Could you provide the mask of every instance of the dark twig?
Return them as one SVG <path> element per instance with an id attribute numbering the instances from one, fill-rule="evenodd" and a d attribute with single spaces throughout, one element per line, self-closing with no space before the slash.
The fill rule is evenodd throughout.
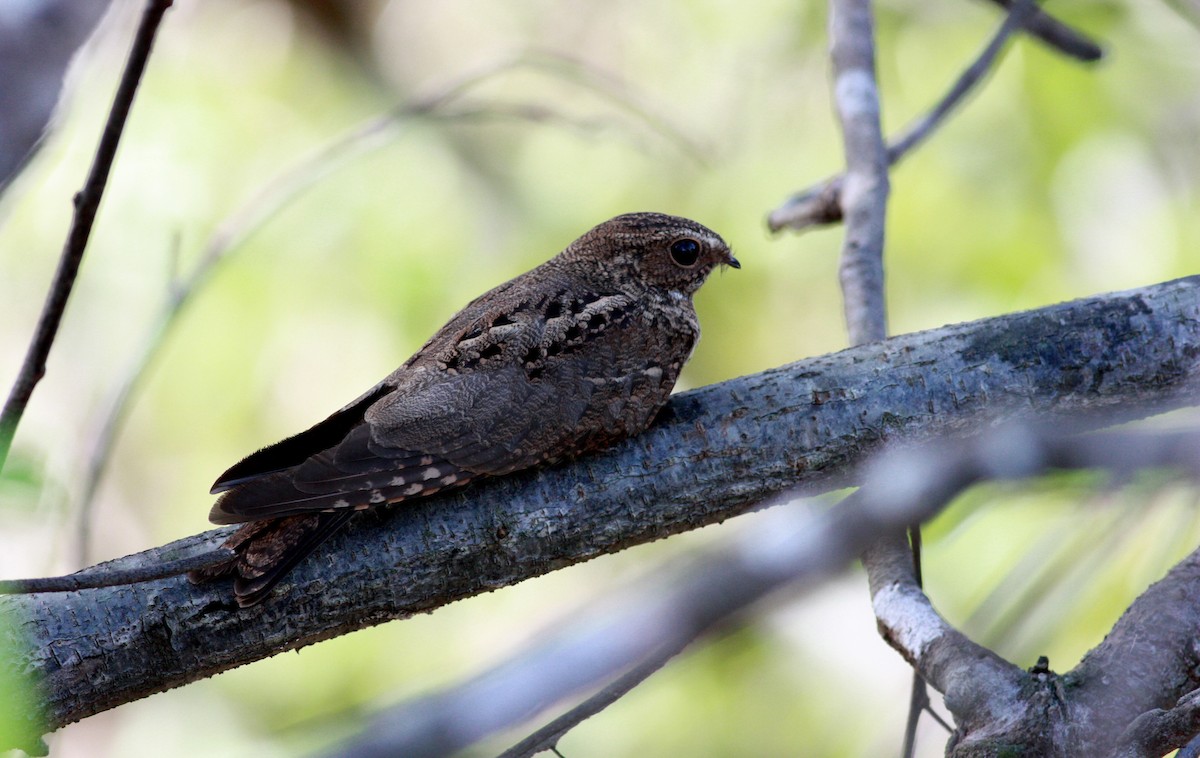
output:
<path id="1" fill-rule="evenodd" d="M 1012 35 L 1037 9 L 1035 0 L 1018 0 L 1010 13 L 980 53 L 929 112 L 902 130 L 886 148 L 889 165 L 896 164 L 913 149 L 925 141 L 964 100 L 966 96 L 979 84 L 990 70 Z M 768 227 L 775 232 L 785 229 L 802 230 L 808 227 L 838 223 L 843 219 L 843 188 L 846 175 L 840 174 L 824 180 L 790 197 L 768 215 Z"/>
<path id="2" fill-rule="evenodd" d="M 47 358 L 56 336 L 81 263 L 127 118 L 148 60 L 159 25 L 172 0 L 147 0 L 117 91 L 88 176 L 82 189 L 74 198 L 74 217 L 48 294 L 26 355 L 0 417 L 0 470 L 4 465 L 17 427 L 37 384 L 45 374 Z"/>
<path id="3" fill-rule="evenodd" d="M 209 550 L 202 553 L 166 562 L 129 568 L 115 569 L 99 566 L 65 576 L 9 580 L 0 580 L 0 594 L 27 594 L 43 592 L 64 592 L 132 584 L 181 575 L 194 570 L 209 568 L 227 562 L 235 553 L 231 550 L 222 547 Z"/>
<path id="4" fill-rule="evenodd" d="M 1036 0 L 1017 0 L 993 36 L 970 65 L 959 77 L 932 110 L 908 126 L 888 148 L 889 160 L 894 163 L 924 140 L 986 75 L 1004 48 L 1010 36 L 1038 11 Z"/>
<path id="5" fill-rule="evenodd" d="M 1065 55 L 1084 62 L 1093 62 L 1102 58 L 1105 52 L 1097 43 L 1043 11 L 1039 9 L 1022 24 L 1025 32 Z M 1023 0 L 990 0 L 995 4 L 1009 10 Z"/>
<path id="6" fill-rule="evenodd" d="M 498 758 L 528 758 L 546 750 L 556 750 L 557 742 L 571 729 L 611 705 L 668 663 L 681 649 L 672 648 L 662 650 L 619 676 L 585 701 L 553 720 L 498 756 Z"/>
<path id="7" fill-rule="evenodd" d="M 928 689 L 923 679 L 918 672 L 914 671 L 911 684 L 909 708 L 907 715 L 901 753 L 902 758 L 911 758 L 915 755 L 916 733 L 921 714 L 930 708 Z"/>

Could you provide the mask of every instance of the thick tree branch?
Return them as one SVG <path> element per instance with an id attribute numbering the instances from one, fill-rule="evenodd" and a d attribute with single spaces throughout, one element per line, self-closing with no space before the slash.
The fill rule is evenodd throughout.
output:
<path id="1" fill-rule="evenodd" d="M 239 610 L 223 583 L 193 588 L 182 577 L 102 590 L 0 598 L 0 633 L 14 637 L 11 648 L 27 652 L 1 664 L 38 680 L 46 700 L 40 728 L 51 729 L 122 703 L 276 653 L 441 605 L 587 559 L 731 517 L 786 491 L 817 492 L 852 482 L 851 467 L 887 440 L 915 440 L 979 430 L 998 419 L 1018 417 L 1138 416 L 1196 402 L 1200 391 L 1200 276 L 1137 290 L 910 335 L 804 361 L 679 395 L 656 427 L 606 454 L 547 470 L 511 476 L 379 516 L 369 514 L 295 570 L 274 598 L 252 608 Z M 175 555 L 226 532 L 216 530 L 119 563 L 153 562 L 164 549 Z"/>
<path id="2" fill-rule="evenodd" d="M 148 0 L 138 29 L 84 188 L 74 198 L 74 218 L 32 339 L 16 380 L 0 414 L 0 470 L 4 465 L 17 427 L 36 386 L 45 373 L 47 357 L 55 339 L 85 251 L 121 136 L 162 18 L 174 0 Z"/>
<path id="3" fill-rule="evenodd" d="M 958 726 L 947 753 L 951 756 L 994 755 L 1013 750 L 1025 755 L 1105 755 L 1127 726 L 1147 710 L 1170 704 L 1200 683 L 1195 650 L 1200 611 L 1191 601 L 1200 583 L 1199 552 L 1181 563 L 1163 580 L 1139 597 L 1106 638 L 1073 672 L 1059 678 L 1044 661 L 1027 673 L 967 639 L 942 619 L 915 586 L 903 580 L 878 586 L 872 575 L 873 603 L 885 638 L 941 693 Z M 892 482 L 890 496 L 902 501 L 939 503 L 971 483 L 986 479 L 1019 477 L 1050 469 L 1104 468 L 1122 477 L 1149 467 L 1178 467 L 1200 476 L 1200 435 L 1136 435 L 1112 434 L 1063 439 L 1016 429 L 969 448 L 952 445 L 890 457 L 870 472 L 868 482 Z"/>
<path id="4" fill-rule="evenodd" d="M 1148 711 L 1131 723 L 1121 735 L 1115 748 L 1109 752 L 1109 758 L 1158 758 L 1187 745 L 1200 731 L 1200 690 L 1193 690 L 1179 699 L 1170 710 L 1156 709 Z"/>
<path id="5" fill-rule="evenodd" d="M 1058 469 L 1106 469 L 1123 476 L 1145 467 L 1171 467 L 1200 479 L 1200 430 L 1177 433 L 1105 433 L 1075 436 L 1041 427 L 1016 425 L 974 438 L 949 438 L 930 445 L 889 453 L 867 465 L 863 487 L 833 508 L 813 511 L 794 507 L 778 509 L 722 550 L 708 552 L 687 566 L 635 584 L 619 596 L 572 614 L 563 627 L 495 668 L 460 685 L 387 710 L 366 734 L 335 752 L 337 758 L 450 755 L 501 729 L 512 727 L 556 701 L 629 670 L 615 681 L 619 693 L 646 676 L 690 642 L 725 626 L 770 593 L 783 587 L 804 588 L 839 570 L 882 533 L 902 533 L 906 525 L 927 520 L 973 483 L 987 480 L 1025 478 Z M 941 655 L 947 646 L 921 618 L 895 630 L 935 684 L 944 687 L 958 717 L 995 729 L 999 708 L 1024 707 L 1027 721 L 1038 727 L 1049 724 L 1062 742 L 1037 742 L 1025 755 L 1095 755 L 1078 745 L 1102 744 L 1106 735 L 1085 732 L 1093 723 L 1075 724 L 1043 710 L 1038 685 L 1053 679 L 1047 669 L 1025 672 L 977 646 L 975 656 Z M 1169 718 L 1155 713 L 1154 723 L 1174 723 L 1177 738 L 1195 716 L 1180 705 Z M 554 727 L 541 741 L 528 741 L 510 755 L 532 755 L 535 749 L 548 749 L 564 729 Z M 1107 732 L 1133 719 L 1140 712 L 1126 708 Z M 1105 681 L 1098 690 L 1109 695 L 1123 690 L 1121 681 Z M 1195 679 L 1190 669 L 1166 669 L 1168 678 Z M 594 711 L 592 698 L 585 702 L 584 713 Z M 610 684 L 598 699 L 608 702 Z M 975 736 L 960 730 L 958 739 Z M 971 644 L 960 637 L 953 645 Z M 962 697 L 973 686 L 973 697 Z"/>
<path id="6" fill-rule="evenodd" d="M 1064 689 L 1073 694 L 1071 716 L 1089 738 L 1082 746 L 1088 754 L 1104 755 L 1115 743 L 1126 749 L 1138 742 L 1146 748 L 1149 735 L 1146 722 L 1128 732 L 1124 728 L 1132 715 L 1168 711 L 1157 719 L 1160 727 L 1157 733 L 1164 754 L 1183 745 L 1200 730 L 1200 714 L 1196 694 L 1187 695 L 1200 685 L 1200 608 L 1195 599 L 1200 596 L 1200 549 L 1175 566 L 1164 579 L 1153 585 L 1128 609 L 1099 646 L 1093 648 L 1073 670 L 1062 677 Z M 1200 443 L 1192 451 L 1200 454 Z"/>

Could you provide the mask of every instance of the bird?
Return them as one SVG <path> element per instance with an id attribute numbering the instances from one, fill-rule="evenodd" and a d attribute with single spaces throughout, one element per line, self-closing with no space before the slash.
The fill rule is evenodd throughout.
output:
<path id="1" fill-rule="evenodd" d="M 722 236 L 693 220 L 661 213 L 640 212 L 617 216 L 589 230 L 548 261 L 484 293 L 458 312 L 400 367 L 368 391 L 311 428 L 251 454 L 224 472 L 211 488 L 219 496 L 208 515 L 214 524 L 243 524 L 225 543 L 234 556 L 222 565 L 192 573 L 194 583 L 232 576 L 235 600 L 242 607 L 259 604 L 288 573 L 357 512 L 423 497 L 490 477 L 557 463 L 602 450 L 647 429 L 665 404 L 701 333 L 692 297 L 716 267 L 741 268 Z"/>

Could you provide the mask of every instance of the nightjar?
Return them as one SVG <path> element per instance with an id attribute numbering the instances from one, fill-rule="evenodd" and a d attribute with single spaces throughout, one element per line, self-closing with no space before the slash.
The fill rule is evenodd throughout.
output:
<path id="1" fill-rule="evenodd" d="M 250 455 L 221 475 L 211 490 L 222 495 L 211 509 L 210 520 L 218 524 L 246 523 L 226 543 L 238 556 L 226 565 L 192 574 L 196 582 L 232 574 L 237 601 L 244 606 L 260 602 L 283 576 L 357 511 L 425 496 L 470 482 L 598 451 L 645 429 L 664 405 L 701 332 L 691 298 L 716 265 L 740 266 L 721 236 L 694 221 L 657 213 L 631 213 L 614 218 L 593 228 L 549 261 L 483 294 L 460 311 L 402 366 L 370 390 L 314 427 Z"/>

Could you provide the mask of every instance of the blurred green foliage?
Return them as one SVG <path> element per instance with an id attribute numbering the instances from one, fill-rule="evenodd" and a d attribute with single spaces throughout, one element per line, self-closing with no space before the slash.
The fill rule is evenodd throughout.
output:
<path id="1" fill-rule="evenodd" d="M 6 746 L 21 746 L 32 752 L 39 752 L 41 736 L 34 725 L 38 722 L 38 709 L 35 686 L 23 672 L 15 670 L 10 662 L 18 659 L 17 652 L 23 644 L 20 634 L 21 627 L 19 620 L 6 613 L 0 615 L 0 705 L 0 744 Z"/>
<path id="2" fill-rule="evenodd" d="M 545 50 L 576 59 L 700 147 L 703 161 L 568 74 L 526 67 L 490 78 L 464 102 L 533 105 L 560 114 L 554 119 L 419 120 L 299 193 L 231 253 L 189 303 L 136 402 L 101 490 L 88 557 L 104 559 L 203 530 L 212 478 L 244 453 L 311 424 L 376 382 L 473 296 L 545 259 L 591 225 L 623 211 L 658 210 L 692 216 L 724 234 L 744 266 L 715 278 L 697 298 L 705 335 L 681 384 L 699 386 L 845 346 L 836 276 L 839 229 L 770 238 L 762 220 L 785 196 L 838 170 L 842 151 L 829 106 L 822 3 L 629 0 L 600 4 L 522 2 L 362 3 L 372 15 L 370 74 L 286 3 L 183 0 L 169 13 L 126 134 L 63 332 L 19 436 L 20 476 L 0 490 L 6 575 L 42 574 L 71 568 L 73 517 L 30 490 L 50 481 L 72 498 L 95 426 L 178 275 L 191 269 L 213 231 L 300 157 L 372 114 L 514 55 Z M 1200 33 L 1161 3 L 1062 1 L 1049 9 L 1106 42 L 1111 56 L 1100 65 L 1082 67 L 1022 38 L 961 112 L 894 172 L 887 255 L 891 331 L 918 330 L 1195 273 L 1200 237 Z M 52 738 L 57 755 L 295 755 L 333 743 L 358 728 L 373 707 L 448 684 L 496 660 L 578 603 L 738 527 L 735 522 L 605 558 L 457 605 L 267 661 L 88 720 Z M 562 741 L 566 755 L 859 755 L 896 750 L 908 699 L 907 667 L 875 637 L 864 584 L 853 576 L 688 655 Z M 982 488 L 929 528 L 927 576 L 934 601 L 951 619 L 1022 666 L 1044 652 L 1063 670 L 1099 640 L 1129 601 L 1193 546 L 1200 535 L 1189 490 L 1147 488 L 1097 496 L 1096 482 L 1077 478 L 1030 488 Z M 138 3 L 125 2 L 74 71 L 60 127 L 0 204 L 0 377 L 16 372 L 114 85 Z M 990 3 L 888 1 L 878 6 L 879 63 L 886 129 L 893 132 L 935 101 L 1000 22 Z M 923 739 L 923 755 L 941 754 L 944 739 L 934 728 Z"/>

